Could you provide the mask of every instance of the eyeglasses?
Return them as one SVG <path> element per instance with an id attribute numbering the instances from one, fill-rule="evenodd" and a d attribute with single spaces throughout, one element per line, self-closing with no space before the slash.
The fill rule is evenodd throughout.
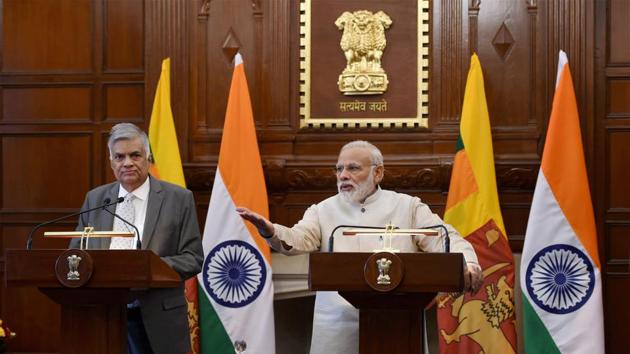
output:
<path id="1" fill-rule="evenodd" d="M 344 169 L 349 173 L 353 175 L 360 173 L 363 169 L 364 168 L 362 165 L 354 163 L 350 163 L 347 165 L 339 165 L 335 166 L 334 170 L 336 175 L 340 175 L 343 173 Z M 377 166 L 376 164 L 372 164 L 369 166 Z"/>

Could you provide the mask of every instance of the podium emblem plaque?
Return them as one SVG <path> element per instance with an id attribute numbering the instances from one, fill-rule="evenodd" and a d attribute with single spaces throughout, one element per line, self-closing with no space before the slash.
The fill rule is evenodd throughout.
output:
<path id="1" fill-rule="evenodd" d="M 404 273 L 404 265 L 399 256 L 394 253 L 388 252 L 378 252 L 371 255 L 366 261 L 364 267 L 364 278 L 367 284 L 374 290 L 381 292 L 388 292 L 394 290 L 402 281 Z"/>
<path id="2" fill-rule="evenodd" d="M 93 261 L 91 255 L 84 250 L 74 249 L 68 249 L 59 255 L 55 264 L 55 274 L 57 279 L 63 286 L 71 288 L 77 288 L 86 284 L 91 278 L 93 267 Z"/>

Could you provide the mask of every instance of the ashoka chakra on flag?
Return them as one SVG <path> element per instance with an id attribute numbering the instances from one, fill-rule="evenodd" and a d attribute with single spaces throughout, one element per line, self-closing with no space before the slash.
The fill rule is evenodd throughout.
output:
<path id="1" fill-rule="evenodd" d="M 262 256 L 256 248 L 245 242 L 237 240 L 221 242 L 209 252 L 204 262 L 203 271 L 203 284 L 208 294 L 220 305 L 234 308 L 246 306 L 257 298 L 264 287 L 267 274 Z"/>
<path id="2" fill-rule="evenodd" d="M 546 247 L 539 251 L 532 259 L 528 265 L 525 279 L 528 293 L 536 305 L 548 312 L 556 314 L 565 314 L 575 311 L 584 305 L 592 294 L 595 282 L 593 266 L 589 258 L 581 251 L 575 247 L 564 244 L 559 244 Z"/>

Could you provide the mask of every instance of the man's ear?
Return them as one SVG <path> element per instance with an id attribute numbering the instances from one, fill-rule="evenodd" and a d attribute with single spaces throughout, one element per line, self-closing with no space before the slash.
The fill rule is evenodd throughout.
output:
<path id="1" fill-rule="evenodd" d="M 384 166 L 382 165 L 378 166 L 376 166 L 374 170 L 375 176 L 375 178 L 374 179 L 376 184 L 380 184 L 384 177 Z"/>

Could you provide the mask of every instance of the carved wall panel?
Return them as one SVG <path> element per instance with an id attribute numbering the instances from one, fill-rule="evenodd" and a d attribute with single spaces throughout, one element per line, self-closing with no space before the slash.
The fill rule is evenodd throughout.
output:
<path id="1" fill-rule="evenodd" d="M 618 212 L 622 211 L 626 214 L 630 213 L 630 185 L 626 182 L 630 181 L 630 169 L 628 169 L 628 165 L 630 153 L 630 147 L 627 142 L 630 137 L 630 126 L 623 128 L 609 128 L 607 138 L 608 144 L 607 151 L 616 153 L 609 153 L 607 172 L 609 170 L 608 193 L 607 211 L 611 212 Z"/>
<path id="2" fill-rule="evenodd" d="M 465 83 L 465 77 L 461 75 L 468 66 L 469 60 L 469 51 L 465 45 L 465 38 L 467 31 L 464 26 L 464 14 L 468 11 L 466 1 L 456 0 L 441 0 L 431 2 L 431 21 L 432 25 L 431 40 L 431 68 L 429 81 L 430 87 L 429 97 L 430 107 L 430 122 L 436 125 L 443 122 L 452 125 L 456 125 L 459 118 Z M 472 4 L 474 9 L 476 4 Z"/>
<path id="3" fill-rule="evenodd" d="M 86 0 L 41 1 L 6 0 L 3 1 L 2 72 L 6 73 L 13 72 L 49 72 L 91 72 L 93 68 L 92 63 L 93 55 L 95 9 L 97 2 Z"/>
<path id="4" fill-rule="evenodd" d="M 44 85 L 34 86 L 20 85 L 3 87 L 1 92 L 2 102 L 2 121 L 6 123 L 13 123 L 26 122 L 43 124 L 44 123 L 61 122 L 69 120 L 86 123 L 92 120 L 93 104 L 93 87 L 89 85 L 69 84 L 71 85 Z M 74 102 L 69 106 L 67 102 Z"/>
<path id="5" fill-rule="evenodd" d="M 88 134 L 41 134 L 39 135 L 3 135 L 2 140 L 2 210 L 15 212 L 37 210 L 44 208 L 65 208 L 72 209 L 83 202 L 84 195 L 81 191 L 89 188 L 92 180 L 91 149 L 91 140 Z M 61 171 L 68 171 L 58 178 L 49 178 L 50 175 Z M 66 184 L 74 188 L 65 188 Z M 63 140 L 63 144 L 58 143 Z"/>
<path id="6" fill-rule="evenodd" d="M 310 130 L 299 128 L 299 1 L 289 0 L 155 0 L 148 1 L 90 0 L 3 0 L 1 8 L 0 128 L 2 177 L 0 184 L 0 246 L 20 248 L 29 229 L 37 223 L 79 208 L 86 190 L 113 179 L 107 158 L 107 132 L 116 122 L 131 121 L 147 128 L 162 59 L 171 56 L 172 107 L 188 184 L 195 194 L 200 222 L 203 227 L 216 166 L 235 52 L 242 52 L 254 111 L 273 221 L 291 225 L 301 218 L 306 207 L 336 193 L 335 178 L 331 171 L 340 147 L 349 140 L 364 139 L 376 143 L 385 154 L 386 174 L 383 186 L 419 196 L 441 214 L 446 200 L 470 53 L 476 51 L 481 59 L 493 133 L 497 180 L 504 219 L 514 252 L 521 250 L 554 90 L 558 49 L 567 51 L 574 80 L 604 265 L 608 351 L 624 352 L 623 329 L 614 323 L 630 317 L 630 307 L 617 295 L 630 292 L 630 255 L 625 252 L 630 221 L 626 141 L 630 119 L 630 46 L 626 38 L 630 28 L 630 6 L 626 1 L 502 0 L 431 0 L 430 27 L 429 127 L 412 130 L 371 128 Z M 40 339 L 16 340 L 10 351 L 56 352 L 58 310 L 34 290 L 0 291 L 0 318 L 7 318 L 19 333 L 40 333 Z M 64 247 L 37 237 L 35 243 L 40 248 Z M 51 229 L 62 230 L 74 226 L 70 220 Z M 19 320 L 24 313 L 30 318 L 27 324 Z M 61 168 L 74 175 L 53 173 Z M 5 264 L 0 257 L 0 275 Z"/>
<path id="7" fill-rule="evenodd" d="M 596 80 L 594 93 L 598 98 L 595 102 L 595 118 L 590 122 L 594 128 L 595 182 L 593 188 L 598 230 L 600 237 L 600 256 L 604 262 L 604 280 L 606 335 L 606 348 L 608 352 L 623 352 L 627 346 L 622 328 L 617 324 L 630 317 L 630 306 L 621 302 L 618 295 L 630 292 L 630 240 L 629 236 L 630 208 L 628 201 L 630 190 L 627 186 L 630 175 L 628 171 L 628 153 L 627 141 L 630 131 L 630 84 L 630 45 L 627 39 L 630 28 L 630 4 L 625 1 L 608 0 L 595 3 L 596 19 L 595 41 L 599 44 L 595 48 L 595 58 Z"/>
<path id="8" fill-rule="evenodd" d="M 103 2 L 105 8 L 103 9 L 104 30 L 107 35 L 103 38 L 104 42 L 104 58 L 103 63 L 104 71 L 109 72 L 133 72 L 142 73 L 144 70 L 144 33 L 143 22 L 127 21 L 124 18 L 144 18 L 144 3 L 141 1 L 126 1 L 108 0 Z"/>
<path id="9" fill-rule="evenodd" d="M 200 70 L 193 79 L 194 113 L 192 124 L 193 145 L 202 140 L 201 146 L 191 148 L 192 161 L 206 161 L 218 155 L 218 141 L 223 124 L 233 66 L 233 59 L 238 51 L 243 57 L 255 119 L 259 122 L 261 116 L 260 85 L 262 54 L 262 9 L 257 1 L 214 1 L 197 2 L 197 21 L 193 29 L 193 39 L 203 45 L 194 52 L 193 65 Z"/>
<path id="10" fill-rule="evenodd" d="M 107 121 L 118 122 L 123 121 L 127 122 L 142 123 L 144 119 L 144 98 L 145 92 L 143 83 L 123 84 L 104 84 L 103 89 L 104 95 L 103 102 L 104 111 L 103 118 Z"/>

